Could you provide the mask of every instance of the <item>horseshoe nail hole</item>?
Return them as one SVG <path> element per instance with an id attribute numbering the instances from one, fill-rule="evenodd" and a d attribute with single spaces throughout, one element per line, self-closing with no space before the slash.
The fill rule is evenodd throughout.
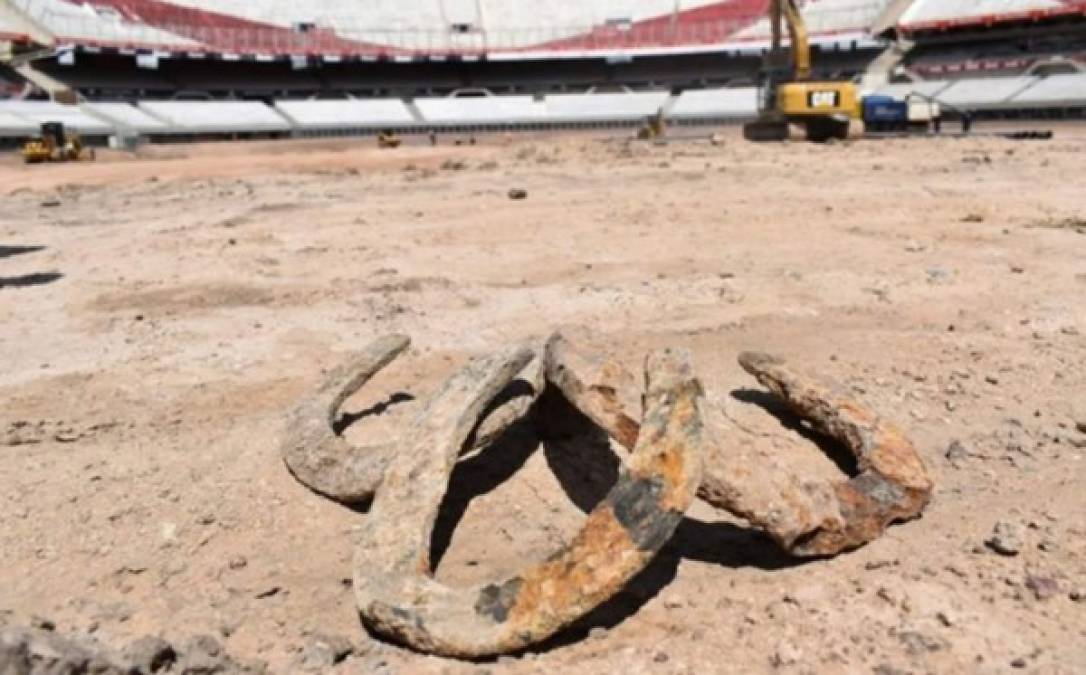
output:
<path id="1" fill-rule="evenodd" d="M 848 447 L 841 442 L 814 429 L 810 422 L 793 412 L 784 402 L 774 395 L 764 391 L 744 388 L 730 391 L 731 400 L 743 405 L 731 407 L 737 422 L 757 433 L 780 434 L 782 429 L 808 442 L 791 444 L 787 450 L 789 460 L 795 459 L 797 472 L 810 473 L 812 479 L 838 480 L 841 474 L 851 477 L 859 473 L 858 462 Z M 813 444 L 820 452 L 811 452 Z"/>

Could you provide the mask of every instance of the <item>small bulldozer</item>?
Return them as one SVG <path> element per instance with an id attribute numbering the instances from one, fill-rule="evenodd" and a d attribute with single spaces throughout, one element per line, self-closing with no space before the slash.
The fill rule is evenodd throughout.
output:
<path id="1" fill-rule="evenodd" d="M 41 125 L 41 136 L 29 140 L 24 144 L 22 152 L 24 160 L 27 164 L 36 163 L 93 160 L 95 156 L 93 149 L 86 148 L 78 134 L 66 132 L 63 124 L 59 122 L 46 122 Z"/>

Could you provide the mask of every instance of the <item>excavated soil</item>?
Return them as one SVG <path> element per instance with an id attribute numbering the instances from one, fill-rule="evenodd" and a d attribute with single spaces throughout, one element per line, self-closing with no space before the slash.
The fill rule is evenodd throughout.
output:
<path id="1" fill-rule="evenodd" d="M 342 636 L 354 652 L 335 667 L 341 673 L 710 672 L 1083 672 L 1086 668 L 1086 314 L 1086 128 L 1062 125 L 1051 142 L 984 137 L 751 146 L 726 129 L 717 144 L 691 139 L 650 146 L 600 134 L 484 138 L 472 146 L 410 144 L 389 152 L 359 140 L 158 147 L 131 156 L 102 153 L 97 163 L 24 167 L 12 156 L 0 169 L 0 625 L 54 622 L 61 633 L 86 634 L 115 649 L 148 633 L 179 643 L 207 633 L 236 658 L 264 660 L 273 673 L 320 666 L 314 635 Z M 277 455 L 287 413 L 345 353 L 386 332 L 408 332 L 414 347 L 345 406 L 355 440 L 393 438 L 429 391 L 467 357 L 555 329 L 638 367 L 648 349 L 666 345 L 689 347 L 709 393 L 743 428 L 768 436 L 797 468 L 822 481 L 842 476 L 808 433 L 775 410 L 734 361 L 742 349 L 768 350 L 831 375 L 904 428 L 920 449 L 938 486 L 923 518 L 893 528 L 880 541 L 832 560 L 793 561 L 743 523 L 698 502 L 659 557 L 624 592 L 575 627 L 531 652 L 474 664 L 419 655 L 368 636 L 357 619 L 350 587 L 353 532 L 367 516 L 314 495 L 292 479 Z M 438 578 L 455 585 L 497 577 L 556 550 L 607 491 L 619 459 L 598 443 L 548 442 L 528 423 L 457 468 L 434 539 Z"/>

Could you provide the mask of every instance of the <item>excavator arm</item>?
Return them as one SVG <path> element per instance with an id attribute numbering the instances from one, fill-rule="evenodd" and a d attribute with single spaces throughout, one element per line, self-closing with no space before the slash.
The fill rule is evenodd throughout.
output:
<path id="1" fill-rule="evenodd" d="M 786 25 L 791 43 L 791 50 L 793 66 L 793 77 L 795 81 L 805 81 L 810 79 L 811 73 L 811 55 L 808 32 L 805 23 L 795 0 L 772 0 L 774 50 L 780 50 L 781 26 L 782 21 Z"/>
<path id="2" fill-rule="evenodd" d="M 789 124 L 800 124 L 806 127 L 808 140 L 822 141 L 832 138 L 847 138 L 849 131 L 849 119 L 858 117 L 859 103 L 855 86 L 849 81 L 812 81 L 812 54 L 807 27 L 800 11 L 799 0 L 769 0 L 769 15 L 772 43 L 766 57 L 762 80 L 761 111 L 757 120 L 744 125 L 744 135 L 751 140 L 782 140 L 788 137 Z M 786 30 L 790 42 L 789 49 L 784 49 L 783 40 Z"/>

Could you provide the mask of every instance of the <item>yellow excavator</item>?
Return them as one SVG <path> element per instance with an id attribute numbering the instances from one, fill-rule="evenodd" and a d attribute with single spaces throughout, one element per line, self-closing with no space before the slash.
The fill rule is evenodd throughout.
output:
<path id="1" fill-rule="evenodd" d="M 93 150 L 85 148 L 79 134 L 66 133 L 64 126 L 61 122 L 46 122 L 41 125 L 41 133 L 39 137 L 31 139 L 25 143 L 22 150 L 23 158 L 26 163 L 34 163 L 76 161 L 87 159 L 92 160 L 96 157 Z"/>
<path id="2" fill-rule="evenodd" d="M 752 141 L 779 141 L 788 139 L 790 124 L 805 127 L 807 140 L 823 143 L 832 138 L 847 139 L 851 119 L 861 117 L 858 93 L 853 83 L 845 81 L 811 81 L 812 61 L 808 33 L 796 0 L 771 0 L 769 11 L 771 30 L 771 48 L 766 54 L 760 85 L 758 120 L 744 125 L 744 137 Z M 786 25 L 791 44 L 790 51 L 782 46 L 783 29 Z"/>

